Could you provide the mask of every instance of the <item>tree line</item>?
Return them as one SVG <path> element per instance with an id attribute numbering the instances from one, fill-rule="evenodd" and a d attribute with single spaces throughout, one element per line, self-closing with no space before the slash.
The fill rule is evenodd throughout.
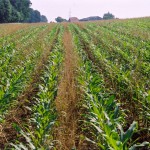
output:
<path id="1" fill-rule="evenodd" d="M 81 19 L 78 21 L 90 21 L 103 20 L 115 19 L 115 17 L 112 13 L 108 12 L 109 13 L 105 13 L 103 16 L 103 18 L 102 18 L 98 16 L 93 16 Z M 55 20 L 57 21 L 55 22 L 67 22 L 69 21 L 61 17 L 57 17 Z"/>
<path id="2" fill-rule="evenodd" d="M 30 8 L 32 4 L 30 0 L 0 0 L 0 23 L 5 23 L 22 22 L 27 22 L 31 23 L 38 22 L 46 22 L 48 21 L 46 17 L 47 16 L 41 15 L 41 13 L 37 10 L 33 10 L 35 9 Z"/>

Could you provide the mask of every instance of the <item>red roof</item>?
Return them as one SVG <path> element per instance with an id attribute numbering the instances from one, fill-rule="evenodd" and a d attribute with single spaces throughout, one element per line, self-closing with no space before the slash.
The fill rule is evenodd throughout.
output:
<path id="1" fill-rule="evenodd" d="M 69 22 L 79 22 L 79 19 L 76 17 L 71 17 L 70 19 L 69 17 Z"/>

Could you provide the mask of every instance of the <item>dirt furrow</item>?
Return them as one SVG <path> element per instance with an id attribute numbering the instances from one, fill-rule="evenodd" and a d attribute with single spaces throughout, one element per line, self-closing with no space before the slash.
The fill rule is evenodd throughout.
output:
<path id="1" fill-rule="evenodd" d="M 75 149 L 76 147 L 76 141 L 78 137 L 78 135 L 76 133 L 78 128 L 77 123 L 78 125 L 79 113 L 78 106 L 77 106 L 79 98 L 78 90 L 77 88 L 75 76 L 76 76 L 77 60 L 78 60 L 77 56 L 74 52 L 73 49 L 72 38 L 70 33 L 67 28 L 66 26 L 65 28 L 65 32 L 63 37 L 63 41 L 65 50 L 65 54 L 64 67 L 62 72 L 62 76 L 59 87 L 58 91 L 58 95 L 56 99 L 56 108 L 59 116 L 58 117 L 58 125 L 55 129 L 54 134 L 56 142 L 57 141 L 59 141 L 56 147 L 59 150 L 68 150 Z"/>

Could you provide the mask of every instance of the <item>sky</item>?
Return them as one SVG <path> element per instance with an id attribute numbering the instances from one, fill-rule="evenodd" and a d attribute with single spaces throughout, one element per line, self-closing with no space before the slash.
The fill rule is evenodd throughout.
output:
<path id="1" fill-rule="evenodd" d="M 45 15 L 48 19 L 50 21 L 55 21 L 55 18 L 59 16 L 60 16 L 66 19 L 69 19 L 70 15 L 72 17 L 78 17 L 79 19 L 91 16 L 98 16 L 103 17 L 103 14 L 108 12 L 112 13 L 116 17 L 121 19 L 122 18 L 132 18 L 141 17 L 150 16 L 150 0 L 31 0 L 32 4 L 32 8 L 40 11 L 42 15 Z"/>

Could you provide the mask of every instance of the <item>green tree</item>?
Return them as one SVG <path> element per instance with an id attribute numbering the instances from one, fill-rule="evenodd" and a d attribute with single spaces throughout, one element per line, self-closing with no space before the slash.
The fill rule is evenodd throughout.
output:
<path id="1" fill-rule="evenodd" d="M 67 20 L 61 17 L 57 17 L 56 19 L 55 17 L 56 22 L 60 23 L 63 22 L 67 22 Z"/>
<path id="2" fill-rule="evenodd" d="M 10 21 L 11 17 L 11 5 L 9 0 L 0 0 L 0 23 L 8 23 Z"/>
<path id="3" fill-rule="evenodd" d="M 38 10 L 34 10 L 34 18 L 35 22 L 41 22 L 41 15 L 39 11 Z"/>
<path id="4" fill-rule="evenodd" d="M 48 18 L 47 20 L 46 16 L 42 15 L 41 18 L 41 22 L 48 22 Z"/>
<path id="5" fill-rule="evenodd" d="M 31 5 L 31 1 L 29 0 L 10 0 L 10 2 L 13 8 L 13 12 L 16 12 L 17 10 L 18 14 L 17 12 L 18 16 L 18 21 L 23 21 L 28 18 L 29 14 L 29 10 Z"/>
<path id="6" fill-rule="evenodd" d="M 105 20 L 114 19 L 116 17 L 114 15 L 108 12 L 109 13 L 105 13 L 103 16 L 104 21 Z"/>
<path id="7" fill-rule="evenodd" d="M 20 13 L 13 7 L 12 7 L 10 21 L 8 22 L 19 22 L 23 19 Z"/>
<path id="8" fill-rule="evenodd" d="M 25 22 L 33 23 L 42 22 L 47 22 L 48 21 L 46 17 L 46 16 L 39 14 L 41 13 L 37 10 L 33 10 L 31 7 L 29 11 L 29 16 L 27 20 Z"/>
<path id="9" fill-rule="evenodd" d="M 29 0 L 0 0 L 0 23 L 18 22 L 47 22 L 47 18 L 43 15 L 42 16 L 38 10 L 32 10 L 34 9 L 30 8 L 31 4 L 31 1 Z"/>

